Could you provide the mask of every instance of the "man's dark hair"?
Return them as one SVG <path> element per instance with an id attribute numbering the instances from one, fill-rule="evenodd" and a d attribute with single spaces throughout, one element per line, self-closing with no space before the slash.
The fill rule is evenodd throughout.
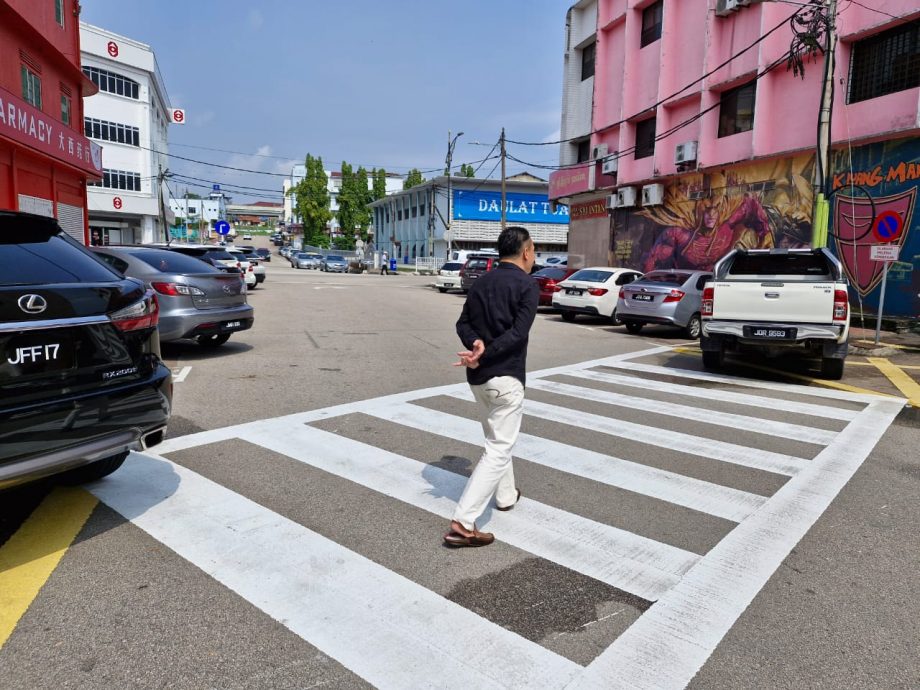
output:
<path id="1" fill-rule="evenodd" d="M 500 234 L 497 242 L 498 248 L 499 258 L 510 258 L 519 255 L 522 251 L 525 242 L 530 239 L 530 235 L 527 229 L 519 226 L 508 226 Z"/>

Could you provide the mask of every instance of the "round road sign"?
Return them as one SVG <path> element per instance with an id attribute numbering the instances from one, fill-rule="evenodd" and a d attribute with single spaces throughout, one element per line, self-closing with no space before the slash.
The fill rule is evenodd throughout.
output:
<path id="1" fill-rule="evenodd" d="M 113 198 L 113 207 L 116 209 L 121 209 L 123 205 L 123 202 L 121 198 L 117 196 Z"/>
<path id="2" fill-rule="evenodd" d="M 872 232 L 877 239 L 882 242 L 889 242 L 897 240 L 900 236 L 903 228 L 903 222 L 900 216 L 894 211 L 884 211 L 878 215 L 872 227 Z"/>
<path id="3" fill-rule="evenodd" d="M 119 54 L 119 47 L 117 43 L 113 41 L 109 41 L 107 45 L 107 51 L 110 56 L 114 58 L 117 58 Z"/>
<path id="4" fill-rule="evenodd" d="M 215 227 L 215 231 L 220 235 L 224 236 L 230 234 L 230 226 L 228 222 L 224 220 L 216 221 Z"/>

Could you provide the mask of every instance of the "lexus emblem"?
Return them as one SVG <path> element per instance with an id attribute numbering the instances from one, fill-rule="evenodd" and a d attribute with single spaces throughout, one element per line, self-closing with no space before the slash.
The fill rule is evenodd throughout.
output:
<path id="1" fill-rule="evenodd" d="M 28 314 L 39 314 L 45 311 L 47 307 L 47 302 L 45 298 L 36 294 L 27 294 L 21 296 L 18 300 L 18 305 L 22 311 Z"/>

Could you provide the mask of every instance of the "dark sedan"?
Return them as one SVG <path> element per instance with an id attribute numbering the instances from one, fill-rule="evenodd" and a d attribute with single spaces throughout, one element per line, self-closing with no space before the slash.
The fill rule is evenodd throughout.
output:
<path id="1" fill-rule="evenodd" d="M 4 265 L 0 287 L 0 489 L 64 472 L 69 483 L 96 480 L 118 469 L 131 449 L 140 449 L 161 442 L 170 413 L 172 390 L 171 372 L 161 361 L 157 329 L 159 309 L 156 293 L 139 281 L 121 276 L 64 233 L 53 219 L 28 214 L 0 211 L 0 261 Z"/>

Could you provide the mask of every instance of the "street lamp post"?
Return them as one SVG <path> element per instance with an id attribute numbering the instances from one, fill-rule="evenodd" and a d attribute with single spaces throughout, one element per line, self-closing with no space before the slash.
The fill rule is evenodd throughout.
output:
<path id="1" fill-rule="evenodd" d="M 451 180 L 452 174 L 451 168 L 453 151 L 456 144 L 457 139 L 465 133 L 459 132 L 451 140 L 450 131 L 448 131 L 448 138 L 449 142 L 446 160 L 447 184 L 448 199 L 447 200 L 447 256 L 446 258 L 449 262 L 452 245 L 452 236 L 451 232 L 452 218 L 452 184 Z"/>

